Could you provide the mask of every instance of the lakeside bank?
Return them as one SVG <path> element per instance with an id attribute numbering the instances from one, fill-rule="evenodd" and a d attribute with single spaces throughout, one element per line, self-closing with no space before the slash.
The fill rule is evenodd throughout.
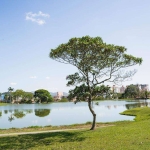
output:
<path id="1" fill-rule="evenodd" d="M 140 119 L 134 119 L 137 121 L 123 121 L 115 122 L 111 123 L 115 126 L 111 126 L 104 128 L 97 128 L 93 131 L 89 130 L 89 128 L 87 128 L 83 130 L 74 130 L 70 131 L 58 132 L 53 133 L 51 132 L 35 134 L 19 135 L 11 136 L 11 139 L 8 135 L 8 137 L 0 137 L 0 145 L 1 149 L 41 149 L 45 150 L 50 149 L 55 149 L 57 150 L 64 149 L 68 150 L 73 149 L 91 150 L 91 149 L 95 150 L 99 149 L 114 150 L 114 149 L 119 150 L 132 150 L 134 149 L 139 150 L 143 150 L 147 149 L 148 150 L 150 147 L 150 141 L 149 143 L 150 137 L 150 129 L 149 127 L 150 117 L 148 117 L 150 113 L 150 108 L 146 107 L 141 107 L 143 108 L 135 108 L 131 110 L 123 112 L 124 114 L 137 116 Z M 110 123 L 106 124 L 110 126 Z M 66 126 L 70 128 L 72 126 Z M 74 126 L 77 128 L 76 124 Z M 10 131 L 9 129 L 5 131 Z M 140 116 L 144 116 L 145 117 L 140 117 Z M 39 127 L 35 128 L 37 130 L 38 128 Z"/>

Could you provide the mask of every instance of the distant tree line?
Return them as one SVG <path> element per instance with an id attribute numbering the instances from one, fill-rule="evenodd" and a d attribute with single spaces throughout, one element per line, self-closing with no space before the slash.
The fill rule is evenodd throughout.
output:
<path id="1" fill-rule="evenodd" d="M 51 95 L 47 90 L 41 89 L 35 91 L 34 93 L 30 92 L 26 92 L 21 89 L 17 89 L 15 92 L 13 88 L 9 87 L 8 90 L 9 91 L 5 93 L 4 98 L 4 102 L 17 103 L 44 103 L 53 102 L 53 99 Z"/>
<path id="2" fill-rule="evenodd" d="M 118 94 L 118 98 L 121 99 L 127 98 L 138 99 L 148 99 L 150 95 L 150 92 L 149 91 L 145 89 L 146 90 L 140 90 L 138 86 L 132 84 L 130 85 L 126 88 L 124 93 L 120 94 Z"/>

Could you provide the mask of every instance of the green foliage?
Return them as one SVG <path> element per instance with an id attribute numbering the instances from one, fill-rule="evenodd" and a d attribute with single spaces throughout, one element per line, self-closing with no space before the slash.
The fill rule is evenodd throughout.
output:
<path id="1" fill-rule="evenodd" d="M 50 109 L 35 109 L 35 115 L 39 117 L 44 117 L 48 115 L 49 115 L 50 111 Z"/>
<path id="2" fill-rule="evenodd" d="M 14 89 L 10 87 L 8 88 L 8 92 L 13 92 Z"/>
<path id="3" fill-rule="evenodd" d="M 68 86 L 72 85 L 81 84 L 86 84 L 87 87 L 88 85 L 88 93 L 91 93 L 95 89 L 96 85 L 104 83 L 106 81 L 120 82 L 130 77 L 136 73 L 133 71 L 125 72 L 121 69 L 126 69 L 126 68 L 137 64 L 141 64 L 142 63 L 142 59 L 141 58 L 137 58 L 131 55 L 128 55 L 124 52 L 126 52 L 126 48 L 122 46 L 116 46 L 111 44 L 107 44 L 103 42 L 103 40 L 99 37 L 95 37 L 95 38 L 87 36 L 85 36 L 81 38 L 72 38 L 67 42 L 69 43 L 61 44 L 55 49 L 52 49 L 50 53 L 50 57 L 60 62 L 65 63 L 71 64 L 76 67 L 80 71 L 72 75 L 67 76 L 67 80 L 69 80 L 67 84 Z"/>
<path id="4" fill-rule="evenodd" d="M 21 98 L 19 97 L 23 98 L 25 93 L 23 90 L 19 89 L 17 90 L 14 92 L 13 92 L 12 96 L 13 94 L 13 99 L 14 97 L 17 101 L 19 99 L 17 98 Z"/>
<path id="5" fill-rule="evenodd" d="M 106 99 L 102 96 L 99 96 L 93 99 L 94 100 L 104 100 Z"/>
<path id="6" fill-rule="evenodd" d="M 9 96 L 9 100 L 12 101 L 12 93 L 14 89 L 10 87 L 8 88 Z M 8 101 L 8 97 L 7 95 L 7 99 Z"/>
<path id="7" fill-rule="evenodd" d="M 30 126 L 27 128 L 41 128 L 41 126 Z"/>
<path id="8" fill-rule="evenodd" d="M 49 103 L 47 102 L 52 102 L 53 100 L 52 96 L 50 94 L 47 90 L 41 89 L 37 90 L 36 90 L 34 94 L 34 97 L 39 99 L 41 102 L 41 103 L 45 102 Z"/>
<path id="9" fill-rule="evenodd" d="M 23 99 L 26 100 L 31 100 L 33 98 L 34 94 L 30 92 L 25 92 L 23 96 Z"/>
<path id="10" fill-rule="evenodd" d="M 25 115 L 23 111 L 15 110 L 14 111 L 13 116 L 14 116 L 19 119 L 19 118 L 23 118 Z"/>
<path id="11" fill-rule="evenodd" d="M 4 97 L 5 101 L 11 100 L 10 99 L 10 95 L 6 94 L 5 95 Z"/>
<path id="12" fill-rule="evenodd" d="M 131 84 L 133 85 L 129 85 L 126 89 L 124 95 L 126 96 L 124 97 L 133 98 L 139 97 L 139 88 L 135 85 Z"/>
<path id="13" fill-rule="evenodd" d="M 0 110 L 0 118 L 2 116 L 2 112 Z"/>
<path id="14" fill-rule="evenodd" d="M 137 107 L 139 108 L 135 108 L 127 110 L 119 114 L 125 115 L 136 116 L 134 120 L 139 121 L 143 120 L 147 120 L 150 119 L 150 108 L 148 107 L 139 107 L 141 108 Z"/>
<path id="15" fill-rule="evenodd" d="M 70 90 L 69 93 L 68 98 L 71 100 L 75 98 L 76 98 L 76 102 L 81 101 L 87 101 L 89 97 L 89 94 L 92 98 L 92 100 L 102 100 L 106 99 L 102 96 L 108 97 L 110 94 L 110 87 L 104 85 L 98 86 L 95 87 L 91 93 L 91 94 L 89 93 L 88 86 L 87 86 L 84 84 L 83 84 L 79 86 L 76 86 L 74 90 Z"/>
<path id="16" fill-rule="evenodd" d="M 0 106 L 4 106 L 8 104 L 6 103 L 0 103 Z"/>
<path id="17" fill-rule="evenodd" d="M 67 42 L 69 43 L 61 44 L 55 49 L 52 49 L 50 53 L 50 57 L 53 59 L 62 63 L 70 64 L 74 66 L 79 70 L 75 73 L 66 77 L 68 81 L 67 86 L 73 85 L 76 86 L 74 90 L 70 91 L 70 95 L 69 98 L 74 97 L 77 101 L 75 102 L 82 100 L 87 100 L 89 108 L 93 116 L 93 118 L 96 118 L 96 115 L 91 105 L 92 98 L 97 96 L 97 89 L 96 91 L 97 86 L 102 84 L 107 81 L 108 82 L 112 82 L 116 83 L 121 82 L 125 80 L 134 75 L 136 71 L 126 71 L 125 69 L 128 67 L 138 64 L 140 65 L 142 62 L 142 58 L 137 58 L 131 55 L 126 54 L 126 48 L 122 46 L 118 46 L 111 44 L 107 44 L 103 42 L 102 38 L 98 37 L 82 36 L 84 37 L 78 38 L 72 38 Z M 93 124 L 91 129 L 94 129 L 95 123 L 95 119 L 93 119 Z M 80 85 L 77 87 L 78 83 Z M 99 90 L 102 91 L 104 90 Z"/>
<path id="18" fill-rule="evenodd" d="M 150 95 L 150 92 L 146 90 L 142 90 L 141 92 L 140 90 L 140 98 L 143 99 L 148 99 Z"/>
<path id="19" fill-rule="evenodd" d="M 29 104 L 32 104 L 32 100 L 26 100 L 22 102 Z"/>
<path id="20" fill-rule="evenodd" d="M 68 99 L 71 100 L 74 98 L 76 98 L 76 102 L 79 101 L 86 101 L 89 93 L 88 92 L 88 87 L 84 84 L 83 84 L 79 86 L 76 86 L 74 90 L 70 90 L 69 92 Z"/>
<path id="21" fill-rule="evenodd" d="M 68 102 L 68 99 L 67 98 L 63 98 L 58 102 Z"/>

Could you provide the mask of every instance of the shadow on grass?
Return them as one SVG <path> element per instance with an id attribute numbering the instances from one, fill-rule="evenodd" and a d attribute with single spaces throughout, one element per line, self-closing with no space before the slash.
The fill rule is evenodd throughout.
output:
<path id="1" fill-rule="evenodd" d="M 62 132 L 48 133 L 32 134 L 22 135 L 6 137 L 1 137 L 0 140 L 0 149 L 26 149 L 33 148 L 39 146 L 44 146 L 56 144 L 58 141 L 58 143 L 67 142 L 80 142 L 86 139 L 82 135 L 83 131 L 79 132 L 79 131 L 77 132 Z"/>

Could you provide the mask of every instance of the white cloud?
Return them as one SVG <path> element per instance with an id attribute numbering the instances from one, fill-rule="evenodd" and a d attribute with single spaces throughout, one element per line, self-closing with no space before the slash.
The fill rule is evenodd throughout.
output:
<path id="1" fill-rule="evenodd" d="M 46 79 L 50 80 L 49 79 L 51 78 L 47 76 Z"/>
<path id="2" fill-rule="evenodd" d="M 26 20 L 29 20 L 38 24 L 41 25 L 45 24 L 47 22 L 42 18 L 48 18 L 51 16 L 48 14 L 44 14 L 43 12 L 39 11 L 38 13 L 34 13 L 30 12 L 26 13 Z"/>
<path id="3" fill-rule="evenodd" d="M 16 85 L 18 83 L 13 82 L 9 83 L 12 85 Z"/>
<path id="4" fill-rule="evenodd" d="M 35 79 L 38 77 L 36 76 L 30 76 L 30 78 Z"/>

